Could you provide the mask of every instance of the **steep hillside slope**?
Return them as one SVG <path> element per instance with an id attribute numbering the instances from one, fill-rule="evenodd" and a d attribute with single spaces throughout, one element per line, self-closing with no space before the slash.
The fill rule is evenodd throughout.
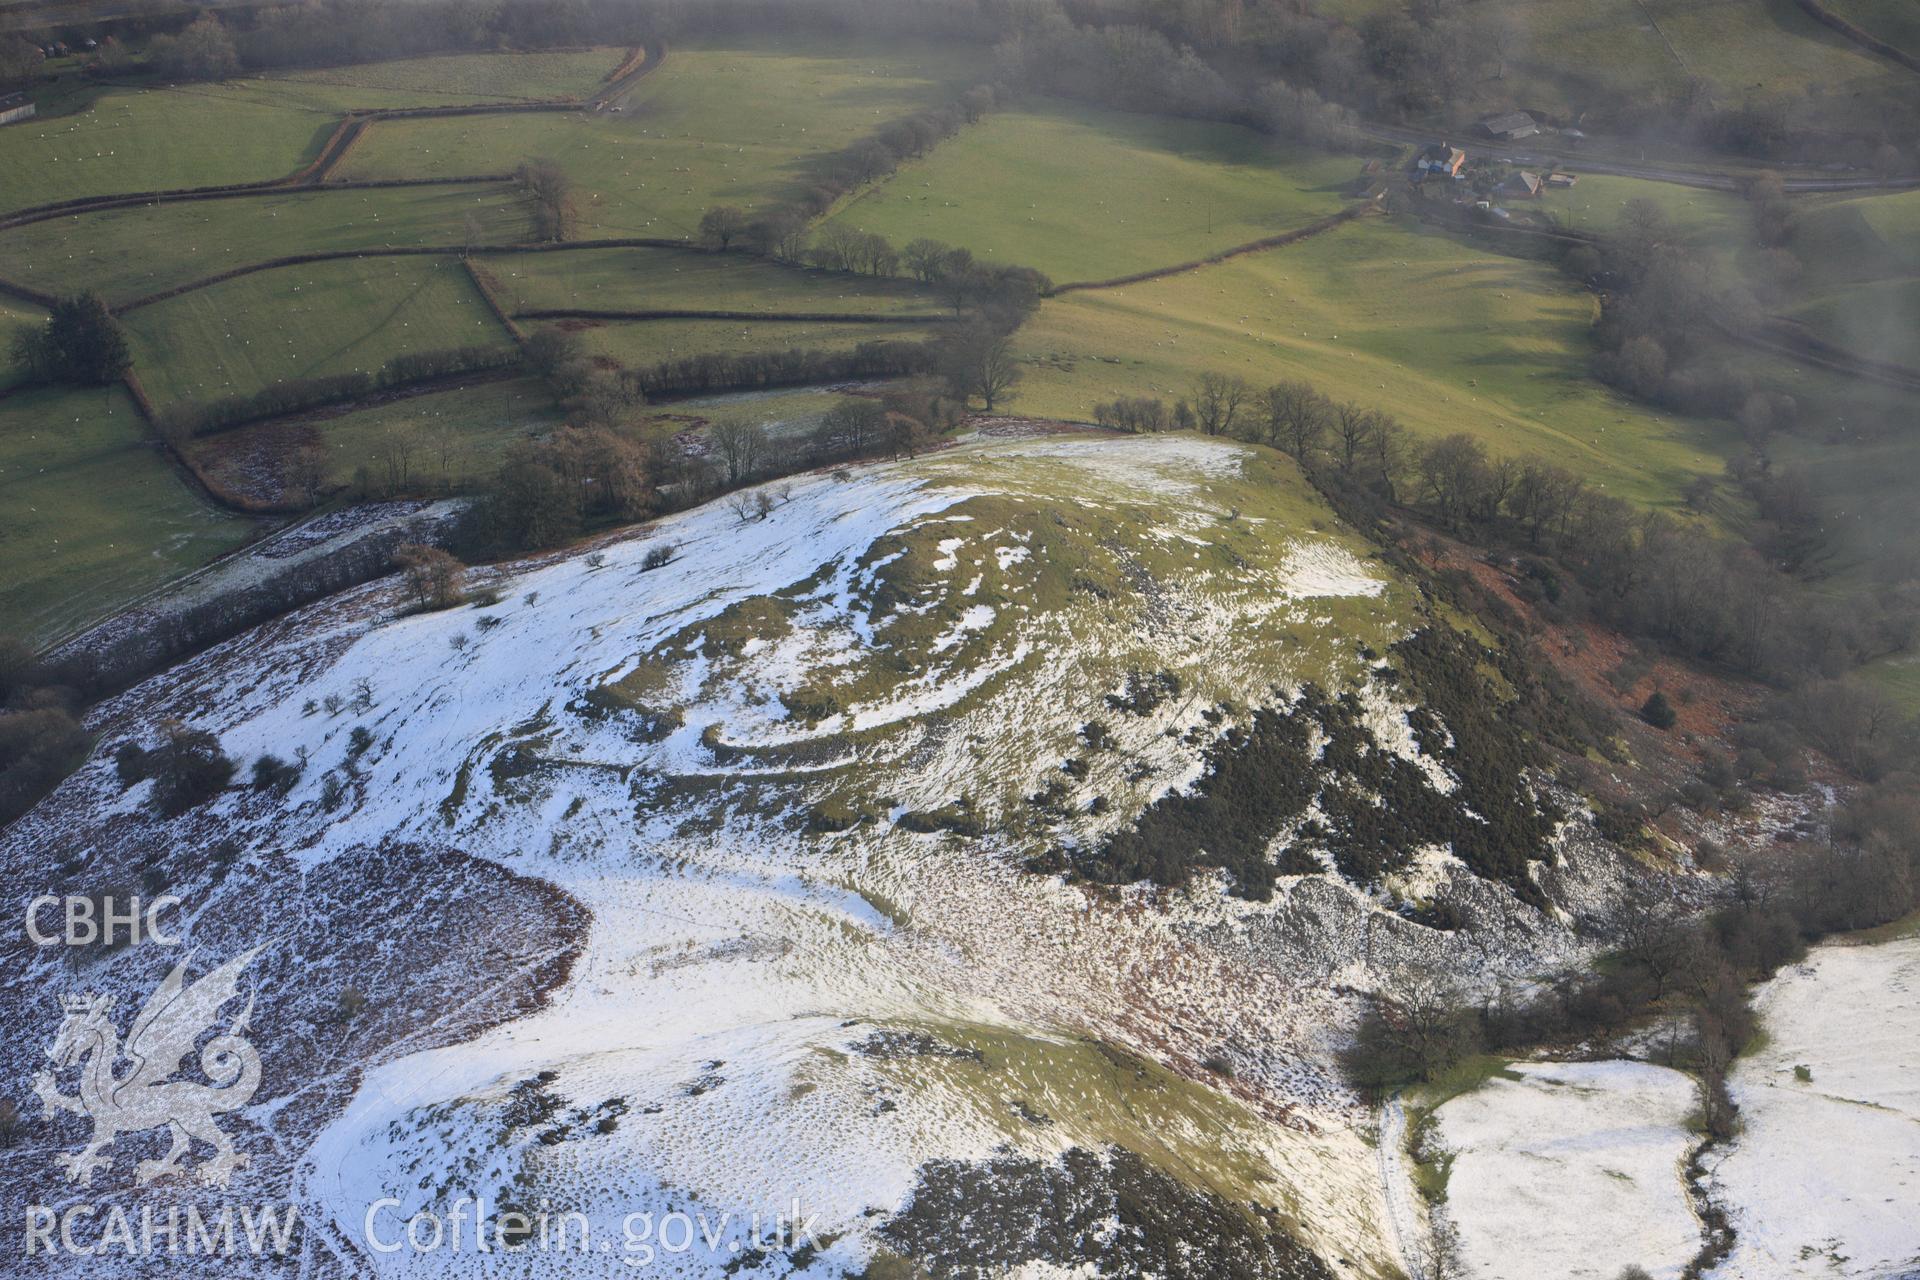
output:
<path id="1" fill-rule="evenodd" d="M 214 732 L 243 765 L 266 752 L 306 765 L 288 794 L 231 791 L 187 818 L 163 823 L 97 759 L 0 843 L 9 882 L 83 888 L 75 854 L 182 894 L 208 965 L 265 942 L 256 1026 L 267 1068 L 240 1146 L 277 1153 L 234 1186 L 301 1205 L 304 1257 L 317 1273 L 622 1275 L 643 1244 L 661 1275 L 910 1275 L 906 1268 L 1197 1276 L 1396 1275 L 1365 1119 L 1333 1075 L 1328 1037 L 1381 968 L 1416 959 L 1520 977 L 1577 953 L 1561 911 L 1605 904 L 1625 873 L 1612 854 L 1530 789 L 1456 685 L 1496 700 L 1502 678 L 1432 616 L 1419 590 L 1369 554 L 1279 456 L 1218 440 L 1089 436 L 979 439 L 948 452 L 769 486 L 765 514 L 716 503 L 595 550 L 489 572 L 480 604 L 411 614 L 391 581 L 355 591 L 233 642 L 100 709 L 104 741 L 149 741 L 170 718 Z M 448 1211 L 461 1197 L 581 1218 L 608 1253 L 381 1252 L 411 1214 Z M 54 1192 L 51 1156 L 82 1136 L 69 1117 L 0 1168 L 7 1210 Z M 175 958 L 140 948 L 90 960 L 84 981 L 138 998 Z M 46 955 L 13 955 L 2 997 L 19 1020 L 72 976 Z M 694 1212 L 717 1233 L 677 1251 L 630 1229 Z M 751 1214 L 767 1225 L 798 1203 L 813 1241 L 742 1242 Z M 1393 907 L 1430 901 L 1444 886 L 1460 929 L 1430 928 Z M 350 909 L 302 918 L 302 888 L 326 877 Z M 1415 830 L 1379 829 L 1374 796 L 1420 814 Z M 39 1045 L 0 1047 L 20 1080 Z"/>

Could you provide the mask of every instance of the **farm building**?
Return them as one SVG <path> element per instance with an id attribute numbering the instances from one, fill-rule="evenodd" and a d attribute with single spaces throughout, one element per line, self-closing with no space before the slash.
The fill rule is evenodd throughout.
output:
<path id="1" fill-rule="evenodd" d="M 1522 199 L 1536 199 L 1542 194 L 1543 184 L 1539 175 L 1528 171 L 1518 170 L 1511 174 L 1502 185 L 1502 191 L 1509 196 Z"/>
<path id="2" fill-rule="evenodd" d="M 0 96 L 0 126 L 25 120 L 35 115 L 36 107 L 32 100 L 24 93 L 17 92 Z"/>
<path id="3" fill-rule="evenodd" d="M 1466 152 L 1447 143 L 1442 142 L 1431 145 L 1421 152 L 1416 161 L 1416 171 L 1422 175 L 1458 177 L 1467 159 Z"/>
<path id="4" fill-rule="evenodd" d="M 1528 113 L 1523 111 L 1513 111 L 1487 118 L 1480 123 L 1481 130 L 1492 137 L 1512 141 L 1540 134 L 1540 127 Z"/>
<path id="5" fill-rule="evenodd" d="M 1557 171 L 1549 174 L 1545 180 L 1547 187 L 1564 189 L 1574 187 L 1577 182 L 1577 175 Z"/>

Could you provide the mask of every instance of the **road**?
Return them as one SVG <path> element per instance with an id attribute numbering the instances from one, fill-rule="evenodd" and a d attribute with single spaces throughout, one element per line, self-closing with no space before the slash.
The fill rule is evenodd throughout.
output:
<path id="1" fill-rule="evenodd" d="M 1377 1147 L 1377 1157 L 1382 1189 L 1387 1209 L 1387 1234 L 1399 1257 L 1408 1280 L 1429 1280 L 1424 1263 L 1423 1234 L 1419 1216 L 1411 1201 L 1412 1180 L 1405 1164 L 1406 1123 L 1404 1111 L 1397 1093 L 1388 1099 L 1381 1109 Z"/>
<path id="2" fill-rule="evenodd" d="M 1463 145 L 1507 162 L 1543 168 L 1562 166 L 1580 173 L 1633 177 L 1709 190 L 1737 190 L 1748 179 L 1767 170 L 1764 166 L 1712 167 L 1625 159 L 1604 149 L 1604 144 L 1589 148 L 1554 147 L 1544 136 L 1515 145 L 1477 138 Z M 1780 168 L 1785 191 L 1806 193 L 1859 190 L 1899 190 L 1920 187 L 1920 175 L 1891 178 L 1824 176 Z M 1443 131 L 1369 122 L 1360 125 L 1361 133 L 1374 140 L 1399 145 L 1423 145 L 1442 137 Z"/>

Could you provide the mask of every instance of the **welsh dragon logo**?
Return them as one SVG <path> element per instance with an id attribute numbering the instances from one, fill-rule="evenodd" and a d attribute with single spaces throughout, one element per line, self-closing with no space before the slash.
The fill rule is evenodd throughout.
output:
<path id="1" fill-rule="evenodd" d="M 236 995 L 238 976 L 261 950 L 257 947 L 236 957 L 188 986 L 184 978 L 190 955 L 177 964 L 136 1015 L 123 1046 L 110 1019 L 112 995 L 73 994 L 62 998 L 63 1021 L 48 1054 L 56 1068 L 81 1067 L 78 1095 L 61 1094 L 52 1071 L 38 1072 L 33 1085 L 50 1118 L 57 1109 L 90 1117 L 95 1128 L 84 1149 L 55 1157 L 71 1183 L 87 1186 L 96 1170 L 112 1168 L 113 1156 L 105 1153 L 120 1134 L 168 1126 L 172 1144 L 162 1158 L 138 1162 L 135 1181 L 142 1186 L 168 1174 L 194 1172 L 201 1184 L 224 1188 L 249 1159 L 216 1124 L 213 1117 L 247 1106 L 261 1081 L 261 1064 L 257 1051 L 243 1036 L 253 1009 L 253 996 L 225 1033 L 213 1037 L 199 1052 L 199 1065 L 211 1084 L 174 1078 L 202 1033 L 215 1024 L 222 1007 Z M 195 1168 L 182 1164 L 196 1141 L 213 1147 L 215 1154 Z"/>

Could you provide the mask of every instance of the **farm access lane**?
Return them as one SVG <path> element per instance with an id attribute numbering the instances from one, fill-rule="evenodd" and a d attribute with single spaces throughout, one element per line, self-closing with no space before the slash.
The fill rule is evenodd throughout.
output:
<path id="1" fill-rule="evenodd" d="M 1709 190 L 1736 190 L 1762 172 L 1780 172 L 1785 191 L 1805 193 L 1862 190 L 1896 190 L 1920 187 L 1920 174 L 1888 178 L 1823 175 L 1800 169 L 1773 166 L 1684 164 L 1623 158 L 1605 142 L 1592 140 L 1578 148 L 1551 145 L 1531 138 L 1523 150 L 1491 140 L 1478 140 L 1472 145 L 1512 164 L 1549 168 L 1560 164 L 1586 173 L 1637 178 Z M 1364 122 L 1358 127 L 1363 135 L 1377 141 L 1400 145 L 1424 145 L 1448 133 L 1445 129 L 1414 127 L 1376 122 Z"/>

